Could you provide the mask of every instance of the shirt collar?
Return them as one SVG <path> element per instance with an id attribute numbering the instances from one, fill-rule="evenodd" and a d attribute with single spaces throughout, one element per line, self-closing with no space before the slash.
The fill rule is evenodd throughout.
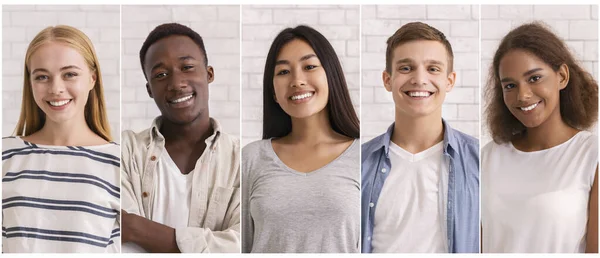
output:
<path id="1" fill-rule="evenodd" d="M 451 128 L 447 122 L 442 118 L 443 128 L 444 132 L 443 134 L 443 138 L 444 154 L 448 154 L 449 148 L 456 148 L 458 145 L 458 141 L 456 135 L 455 130 Z M 388 127 L 386 132 L 381 139 L 381 141 L 379 144 L 379 148 L 383 147 L 385 152 L 386 156 L 389 156 L 389 148 L 392 134 L 394 130 L 395 122 Z"/>
<path id="2" fill-rule="evenodd" d="M 156 142 L 156 141 L 164 143 L 165 138 L 159 131 L 161 124 L 162 126 L 163 118 L 162 116 L 159 116 L 154 119 L 150 128 L 150 141 L 148 147 L 152 143 Z M 215 119 L 211 117 L 210 120 L 210 125 L 213 130 L 213 134 L 206 139 L 205 142 L 213 151 L 216 147 L 216 143 L 220 137 L 221 133 L 221 126 L 219 122 Z"/>

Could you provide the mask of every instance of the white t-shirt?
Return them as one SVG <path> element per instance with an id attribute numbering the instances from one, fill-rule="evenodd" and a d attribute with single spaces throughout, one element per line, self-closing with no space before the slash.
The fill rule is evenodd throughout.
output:
<path id="1" fill-rule="evenodd" d="M 157 177 L 155 193 L 155 198 L 152 203 L 153 207 L 149 218 L 153 221 L 177 229 L 187 227 L 189 218 L 191 198 L 192 176 L 196 168 L 191 172 L 187 174 L 182 174 L 177 166 L 169 155 L 167 151 L 163 151 L 160 156 L 156 169 Z M 140 246 L 132 242 L 123 244 L 123 253 L 146 253 L 146 250 Z M 197 161 L 197 167 L 201 161 Z"/>
<path id="2" fill-rule="evenodd" d="M 564 143 L 545 150 L 530 152 L 519 151 L 510 143 L 498 145 L 492 141 L 482 149 L 482 232 L 483 252 L 518 252 L 522 253 L 533 252 L 556 252 L 563 253 L 584 252 L 588 215 L 588 202 L 598 160 L 598 145 L 597 136 L 583 130 Z"/>
<path id="3" fill-rule="evenodd" d="M 160 154 L 160 159 L 157 165 L 157 176 L 155 198 L 153 205 L 153 211 L 150 218 L 154 221 L 176 229 L 188 226 L 188 222 L 190 209 L 192 181 L 192 175 L 196 169 L 187 174 L 182 174 L 166 150 Z M 199 166 L 200 161 L 197 161 L 197 166 Z"/>
<path id="4" fill-rule="evenodd" d="M 412 154 L 392 142 L 390 142 L 390 152 L 391 170 L 382 188 L 375 214 L 375 222 L 372 241 L 373 252 L 429 253 L 438 252 L 447 252 L 443 213 L 445 196 L 442 184 L 443 178 L 448 172 L 448 167 L 443 156 L 443 141 L 417 154 Z"/>

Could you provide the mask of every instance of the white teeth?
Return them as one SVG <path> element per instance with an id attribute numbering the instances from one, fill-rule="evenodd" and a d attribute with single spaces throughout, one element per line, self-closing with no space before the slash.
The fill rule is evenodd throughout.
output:
<path id="1" fill-rule="evenodd" d="M 529 111 L 535 108 L 538 104 L 539 103 L 536 103 L 529 106 L 525 107 L 520 107 L 521 110 L 525 111 Z"/>
<path id="2" fill-rule="evenodd" d="M 171 101 L 173 103 L 178 103 L 189 100 L 190 99 L 194 96 L 193 95 L 189 95 L 189 96 L 184 97 Z"/>
<path id="3" fill-rule="evenodd" d="M 57 107 L 65 105 L 71 101 L 69 100 L 64 100 L 62 101 L 49 101 L 50 105 Z"/>
<path id="4" fill-rule="evenodd" d="M 412 92 L 412 91 L 407 93 L 409 93 L 409 96 L 414 97 L 426 97 L 430 96 L 430 93 L 428 92 L 420 92 L 422 91 Z"/>
<path id="5" fill-rule="evenodd" d="M 296 95 L 291 97 L 292 100 L 299 100 L 307 98 L 312 96 L 314 94 L 311 92 L 303 94 L 299 95 Z"/>

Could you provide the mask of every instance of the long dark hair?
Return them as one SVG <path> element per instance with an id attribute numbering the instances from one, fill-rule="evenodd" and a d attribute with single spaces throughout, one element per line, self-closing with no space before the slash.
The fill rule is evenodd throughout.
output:
<path id="1" fill-rule="evenodd" d="M 341 65 L 334 49 L 325 37 L 317 31 L 310 27 L 303 25 L 292 28 L 287 28 L 280 32 L 274 40 L 267 56 L 264 72 L 263 83 L 263 132 L 262 139 L 268 139 L 274 137 L 282 137 L 288 135 L 291 131 L 292 127 L 291 118 L 272 97 L 275 95 L 273 82 L 276 59 L 282 47 L 294 39 L 300 39 L 308 43 L 315 52 L 321 63 L 326 75 L 329 91 L 328 101 L 326 107 L 328 113 L 329 121 L 333 130 L 348 137 L 355 138 L 360 138 L 359 121 L 354 109 L 347 87 L 346 82 Z"/>
<path id="2" fill-rule="evenodd" d="M 502 40 L 495 54 L 487 82 L 486 95 L 488 102 L 486 109 L 487 123 L 493 140 L 498 143 L 505 143 L 522 136 L 526 133 L 526 127 L 509 111 L 504 102 L 499 72 L 499 64 L 505 54 L 514 49 L 524 50 L 535 55 L 546 63 L 556 72 L 563 63 L 568 66 L 570 76 L 567 86 L 559 92 L 561 118 L 566 124 L 573 128 L 584 130 L 594 125 L 598 118 L 598 85 L 591 75 L 581 67 L 573 56 L 564 42 L 542 23 L 534 22 L 521 25 L 508 33 Z"/>

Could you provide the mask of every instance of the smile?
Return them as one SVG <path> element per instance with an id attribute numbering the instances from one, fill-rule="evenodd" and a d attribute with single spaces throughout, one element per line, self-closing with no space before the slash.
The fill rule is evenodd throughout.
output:
<path id="1" fill-rule="evenodd" d="M 427 91 L 405 91 L 407 92 L 403 92 L 407 95 L 414 98 L 426 98 L 434 94 L 433 92 Z"/>
<path id="2" fill-rule="evenodd" d="M 47 103 L 48 103 L 52 106 L 56 107 L 60 107 L 65 105 L 69 103 L 72 100 L 68 99 L 70 100 L 54 101 L 47 101 Z"/>
<path id="3" fill-rule="evenodd" d="M 195 94 L 191 94 L 187 96 L 186 96 L 176 99 L 168 101 L 169 103 L 174 104 L 180 103 L 191 99 L 194 95 Z"/>
<path id="4" fill-rule="evenodd" d="M 535 103 L 531 105 L 523 107 L 519 107 L 519 109 L 521 109 L 523 111 L 528 111 L 532 110 L 536 107 L 537 107 L 538 104 L 542 102 L 541 101 L 536 103 Z"/>
<path id="5" fill-rule="evenodd" d="M 309 92 L 302 94 L 298 95 L 294 95 L 290 97 L 290 99 L 295 101 L 296 100 L 301 100 L 309 98 L 313 96 L 314 94 L 314 92 Z"/>

